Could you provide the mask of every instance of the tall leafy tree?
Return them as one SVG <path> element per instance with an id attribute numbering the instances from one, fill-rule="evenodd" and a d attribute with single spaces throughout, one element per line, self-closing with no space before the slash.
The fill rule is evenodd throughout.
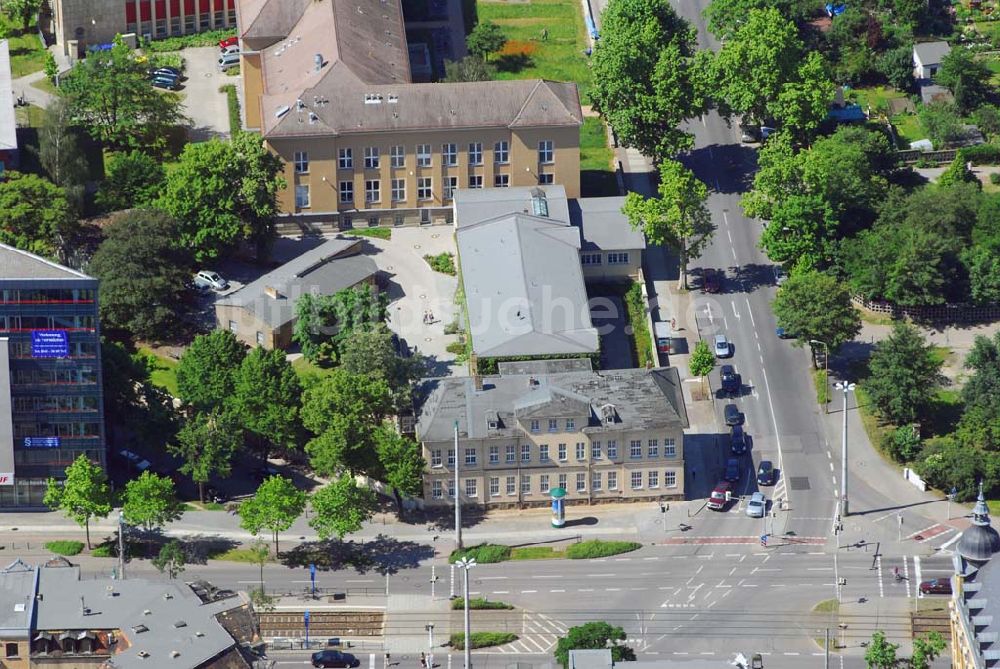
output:
<path id="1" fill-rule="evenodd" d="M 666 159 L 660 166 L 660 181 L 658 185 L 658 197 L 646 198 L 637 193 L 628 193 L 623 210 L 633 228 L 642 230 L 650 242 L 670 247 L 678 253 L 680 262 L 680 286 L 687 288 L 687 268 L 689 260 L 698 257 L 711 240 L 715 228 L 706 204 L 707 198 L 707 188 L 692 172 L 676 161 Z"/>
<path id="2" fill-rule="evenodd" d="M 42 0 L 6 0 L 3 4 L 3 10 L 8 16 L 21 22 L 22 32 L 27 32 L 30 27 L 32 19 L 36 17 L 42 5 Z"/>
<path id="3" fill-rule="evenodd" d="M 919 331 L 911 325 L 903 322 L 896 322 L 888 338 L 877 344 L 869 362 L 870 374 L 864 385 L 867 394 L 885 419 L 896 424 L 907 424 L 917 421 L 931 403 L 943 381 L 941 370 L 943 362 L 935 355 L 933 347 L 925 342 Z"/>
<path id="4" fill-rule="evenodd" d="M 913 638 L 913 653 L 910 661 L 911 669 L 930 669 L 930 663 L 938 657 L 945 649 L 947 645 L 941 634 L 935 631 L 923 636 Z"/>
<path id="5" fill-rule="evenodd" d="M 696 33 L 687 21 L 678 15 L 669 0 L 610 0 L 602 15 L 602 33 L 591 58 L 593 82 L 590 95 L 593 107 L 611 127 L 621 145 L 634 148 L 660 162 L 693 146 L 693 137 L 680 128 L 683 121 L 697 116 L 706 109 L 699 66 L 696 62 Z"/>
<path id="6" fill-rule="evenodd" d="M 212 476 L 229 477 L 232 458 L 242 443 L 240 432 L 237 424 L 227 415 L 216 411 L 208 414 L 197 413 L 188 420 L 178 432 L 175 443 L 168 445 L 168 452 L 184 460 L 180 470 L 198 484 L 200 501 L 204 502 L 204 485 L 210 481 Z"/>
<path id="7" fill-rule="evenodd" d="M 231 138 L 231 145 L 234 151 L 236 172 L 239 176 L 238 186 L 237 213 L 244 225 L 244 237 L 253 244 L 259 261 L 267 260 L 276 235 L 275 220 L 278 211 L 277 192 L 287 186 L 282 177 L 284 162 L 265 148 L 258 134 L 240 131 Z"/>
<path id="8" fill-rule="evenodd" d="M 445 82 L 459 82 L 490 81 L 496 79 L 496 67 L 477 56 L 467 56 L 457 61 L 445 60 Z"/>
<path id="9" fill-rule="evenodd" d="M 168 477 L 159 475 L 148 470 L 142 473 L 139 477 L 128 482 L 124 490 L 122 510 L 126 521 L 132 525 L 139 526 L 149 532 L 179 518 L 183 513 L 183 507 L 176 498 L 173 480 Z"/>
<path id="10" fill-rule="evenodd" d="M 302 390 L 297 375 L 282 350 L 266 350 L 259 347 L 249 353 L 243 360 L 234 378 L 233 396 L 229 405 L 246 431 L 265 448 L 269 445 L 288 449 L 295 445 L 300 424 L 299 411 Z"/>
<path id="11" fill-rule="evenodd" d="M 873 633 L 871 640 L 868 645 L 864 656 L 868 669 L 896 669 L 898 662 L 896 654 L 899 647 L 899 644 L 893 644 L 887 641 L 884 634 L 880 629 Z"/>
<path id="12" fill-rule="evenodd" d="M 753 189 L 743 195 L 741 203 L 747 216 L 767 220 L 772 218 L 774 208 L 793 195 L 801 195 L 805 189 L 803 178 L 802 155 L 795 150 L 790 132 L 778 132 L 770 137 L 758 153 L 758 169 L 755 175 Z"/>
<path id="13" fill-rule="evenodd" d="M 176 329 L 189 276 L 187 258 L 176 244 L 176 222 L 163 212 L 149 210 L 134 210 L 120 215 L 105 231 L 106 236 L 91 260 L 88 270 L 101 280 L 100 314 L 106 328 L 142 339 L 157 340 Z"/>
<path id="14" fill-rule="evenodd" d="M 37 150 L 40 163 L 50 179 L 64 190 L 68 201 L 72 203 L 77 211 L 82 211 L 85 184 L 87 177 L 88 165 L 77 136 L 73 131 L 71 109 L 64 98 L 56 97 L 46 107 L 42 126 L 38 134 L 39 145 Z"/>
<path id="15" fill-rule="evenodd" d="M 354 479 L 348 474 L 344 473 L 313 494 L 310 501 L 314 514 L 309 520 L 309 524 L 323 540 L 335 536 L 341 540 L 346 534 L 360 530 L 366 520 L 370 519 L 377 507 L 376 494 L 369 488 L 357 485 Z"/>
<path id="16" fill-rule="evenodd" d="M 246 355 L 246 346 L 236 338 L 234 334 L 227 330 L 216 330 L 208 334 L 197 336 L 181 356 L 176 372 L 178 391 L 181 399 L 201 411 L 207 411 L 223 407 L 232 397 L 235 389 L 237 373 Z"/>
<path id="17" fill-rule="evenodd" d="M 307 293 L 298 297 L 295 304 L 296 319 L 292 338 L 307 359 L 317 364 L 328 366 L 338 361 L 343 341 L 349 337 L 353 331 L 382 323 L 386 316 L 387 296 L 366 285 L 361 285 L 353 288 L 341 290 L 333 295 L 314 295 Z"/>
<path id="18" fill-rule="evenodd" d="M 760 239 L 760 246 L 772 261 L 791 266 L 801 263 L 806 268 L 820 268 L 832 252 L 832 246 L 837 228 L 837 221 L 831 208 L 819 195 L 790 195 L 773 209 L 771 219 L 765 227 Z"/>
<path id="19" fill-rule="evenodd" d="M 160 573 L 166 573 L 171 580 L 175 579 L 185 568 L 187 556 L 183 544 L 179 541 L 175 539 L 169 541 L 162 546 L 157 556 L 153 558 L 152 563 Z"/>
<path id="20" fill-rule="evenodd" d="M 427 360 L 419 352 L 403 357 L 397 352 L 394 335 L 383 323 L 371 326 L 356 328 L 349 332 L 341 344 L 342 353 L 340 359 L 341 367 L 352 374 L 363 375 L 384 379 L 392 391 L 396 410 L 401 411 L 412 407 L 412 395 L 413 383 L 424 375 L 427 369 Z"/>
<path id="21" fill-rule="evenodd" d="M 554 654 L 557 661 L 566 669 L 569 665 L 569 651 L 579 649 L 604 649 L 610 647 L 613 661 L 617 663 L 634 660 L 635 656 L 634 650 L 622 643 L 628 640 L 623 628 L 601 621 L 593 621 L 577 626 L 569 628 L 565 636 L 558 639 Z"/>
<path id="22" fill-rule="evenodd" d="M 811 51 L 798 66 L 796 79 L 788 82 L 782 86 L 777 98 L 770 106 L 770 110 L 779 125 L 790 132 L 802 143 L 808 143 L 815 134 L 827 116 L 834 93 L 834 85 L 826 71 L 826 65 L 820 52 Z"/>
<path id="23" fill-rule="evenodd" d="M 0 182 L 0 242 L 37 254 L 64 259 L 80 229 L 63 190 L 51 182 L 36 175 L 8 170 Z"/>
<path id="24" fill-rule="evenodd" d="M 53 478 L 48 479 L 46 492 L 43 501 L 46 506 L 62 511 L 79 525 L 85 528 L 87 548 L 91 548 L 89 529 L 89 523 L 92 518 L 105 518 L 111 511 L 111 493 L 104 470 L 98 465 L 91 462 L 84 454 L 80 454 L 74 462 L 65 469 L 66 477 L 64 481 L 58 481 Z"/>
<path id="25" fill-rule="evenodd" d="M 160 161 L 147 153 L 139 150 L 132 150 L 111 155 L 108 160 L 106 177 L 95 197 L 96 204 L 105 211 L 113 211 L 132 208 L 147 208 L 156 200 L 165 178 L 165 172 Z"/>
<path id="26" fill-rule="evenodd" d="M 272 534 L 276 556 L 279 551 L 278 537 L 280 532 L 287 530 L 304 511 L 307 498 L 306 493 L 298 489 L 289 479 L 279 476 L 270 476 L 261 483 L 253 497 L 241 503 L 238 509 L 241 527 L 255 536 L 265 530 Z"/>
<path id="27" fill-rule="evenodd" d="M 116 443 L 127 436 L 155 447 L 168 442 L 176 432 L 175 415 L 172 400 L 165 391 L 151 383 L 151 375 L 154 365 L 149 355 L 129 350 L 121 343 L 102 340 L 101 350 L 102 377 L 105 418 L 109 431 L 109 442 Z"/>
<path id="28" fill-rule="evenodd" d="M 416 497 L 422 492 L 422 477 L 426 464 L 422 454 L 420 444 L 411 438 L 402 435 L 388 422 L 384 422 L 375 430 L 374 441 L 376 450 L 382 471 L 381 479 L 393 489 L 399 513 L 403 511 L 401 495 Z"/>
<path id="29" fill-rule="evenodd" d="M 704 340 L 699 340 L 696 344 L 689 359 L 689 370 L 693 376 L 705 378 L 714 369 L 716 360 L 715 355 Z"/>
<path id="30" fill-rule="evenodd" d="M 816 340 L 825 342 L 832 353 L 860 332 L 861 322 L 859 312 L 853 307 L 850 294 L 846 287 L 832 275 L 814 270 L 793 273 L 779 289 L 773 305 L 778 324 L 788 332 L 794 332 L 797 336 L 796 344 Z"/>
<path id="31" fill-rule="evenodd" d="M 960 111 L 968 113 L 975 109 L 989 98 L 991 91 L 990 81 L 992 74 L 984 62 L 976 60 L 972 52 L 965 48 L 955 48 L 941 59 L 941 66 L 936 75 L 936 81 L 950 90 Z"/>
<path id="32" fill-rule="evenodd" d="M 1000 258 L 995 251 L 981 247 L 971 247 L 963 256 L 963 262 L 969 274 L 970 294 L 973 302 L 979 304 L 993 304 L 1000 303 Z"/>
<path id="33" fill-rule="evenodd" d="M 953 102 L 935 101 L 921 107 L 918 113 L 920 123 L 936 149 L 941 149 L 950 144 L 963 140 L 967 134 L 959 109 Z"/>
<path id="34" fill-rule="evenodd" d="M 500 26 L 490 21 L 484 21 L 476 24 L 472 31 L 466 38 L 466 46 L 469 53 L 485 61 L 494 53 L 502 49 L 507 40 L 503 30 Z"/>

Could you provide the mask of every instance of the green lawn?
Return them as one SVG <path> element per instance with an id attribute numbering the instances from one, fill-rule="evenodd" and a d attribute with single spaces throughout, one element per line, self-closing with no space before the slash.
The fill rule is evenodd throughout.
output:
<path id="1" fill-rule="evenodd" d="M 867 109 L 869 105 L 873 112 L 884 111 L 888 100 L 908 97 L 905 93 L 890 87 L 880 86 L 872 86 L 874 87 L 859 88 L 851 89 L 848 94 L 848 98 L 858 103 L 861 107 Z"/>
<path id="2" fill-rule="evenodd" d="M 139 351 L 153 357 L 155 361 L 155 366 L 151 374 L 151 380 L 153 384 L 166 390 L 171 396 L 175 397 L 179 396 L 176 375 L 176 369 L 178 361 L 165 356 L 158 355 L 150 349 L 146 347 L 142 347 Z"/>
<path id="3" fill-rule="evenodd" d="M 503 28 L 509 43 L 492 60 L 499 70 L 498 79 L 542 78 L 558 81 L 574 81 L 579 85 L 581 98 L 586 105 L 586 95 L 591 83 L 591 75 L 584 52 L 588 45 L 580 4 L 575 0 L 534 0 L 524 3 L 495 2 L 487 0 L 478 0 L 477 9 L 479 21 L 492 21 Z M 547 30 L 547 37 L 543 40 L 543 29 Z"/>
<path id="4" fill-rule="evenodd" d="M 911 114 L 902 114 L 892 117 L 891 121 L 896 130 L 900 146 L 897 148 L 903 148 L 908 149 L 911 142 L 927 138 L 927 134 L 924 130 L 917 115 Z"/>
<path id="5" fill-rule="evenodd" d="M 580 137 L 581 185 L 582 195 L 586 197 L 615 196 L 619 194 L 613 165 L 614 155 L 608 144 L 606 126 L 600 118 L 588 117 L 584 119 Z"/>
<path id="6" fill-rule="evenodd" d="M 53 83 L 47 78 L 44 78 L 37 81 L 32 82 L 31 86 L 47 93 L 51 95 L 55 95 L 57 90 Z"/>
<path id="7" fill-rule="evenodd" d="M 9 32 L 8 43 L 11 60 L 11 74 L 14 79 L 42 70 L 44 66 L 46 53 L 33 24 L 26 33 L 21 34 L 19 24 L 16 29 Z M 10 25 L 6 19 L 1 19 L 6 25 Z"/>

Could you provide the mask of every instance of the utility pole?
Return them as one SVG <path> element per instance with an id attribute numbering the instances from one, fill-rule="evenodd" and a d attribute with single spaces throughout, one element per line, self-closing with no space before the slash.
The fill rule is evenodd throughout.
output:
<path id="1" fill-rule="evenodd" d="M 848 393 L 855 388 L 856 384 L 844 381 L 835 383 L 836 388 L 843 391 L 844 397 L 842 432 L 842 456 L 841 479 L 842 492 L 841 501 L 842 517 L 847 517 L 849 513 L 848 478 Z"/>
<path id="2" fill-rule="evenodd" d="M 459 463 L 460 459 L 459 448 L 459 423 L 456 419 L 454 422 L 454 455 L 455 518 L 456 547 L 461 550 L 463 546 L 461 523 L 460 488 L 459 485 Z"/>
<path id="3" fill-rule="evenodd" d="M 829 628 L 826 628 L 825 633 L 825 669 L 829 669 L 830 653 L 829 647 L 830 641 L 830 632 Z"/>
<path id="4" fill-rule="evenodd" d="M 433 637 L 434 623 L 428 623 L 425 627 L 428 632 L 429 637 L 428 638 L 429 647 L 427 658 L 426 669 L 433 669 L 434 665 L 433 658 L 433 654 L 434 642 Z"/>
<path id="5" fill-rule="evenodd" d="M 471 635 L 469 589 L 469 571 L 476 566 L 476 562 L 474 558 L 463 557 L 455 563 L 459 568 L 463 569 L 464 593 L 464 669 L 472 669 L 471 656 Z"/>
<path id="6" fill-rule="evenodd" d="M 125 571 L 125 562 L 124 539 L 123 537 L 124 533 L 125 524 L 123 511 L 119 511 L 119 576 L 120 580 L 125 580 L 126 576 Z"/>

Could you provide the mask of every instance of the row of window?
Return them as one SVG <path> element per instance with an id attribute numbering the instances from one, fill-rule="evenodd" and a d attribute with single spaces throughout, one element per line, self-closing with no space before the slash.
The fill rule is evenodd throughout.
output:
<path id="1" fill-rule="evenodd" d="M 631 471 L 629 484 L 632 490 L 657 489 L 661 487 L 660 470 Z M 618 472 L 591 472 L 590 482 L 591 492 L 614 491 L 619 490 Z M 471 498 L 479 497 L 478 478 L 468 478 L 463 481 L 465 496 Z M 503 489 L 506 494 L 512 496 L 518 494 L 517 477 L 510 475 L 503 478 Z M 493 498 L 501 495 L 501 477 L 493 476 L 488 478 L 488 495 Z M 667 470 L 662 472 L 662 487 L 673 488 L 677 486 L 677 474 L 675 470 Z M 575 493 L 587 493 L 587 473 L 575 473 Z M 533 494 L 532 479 L 531 475 L 520 475 L 520 494 L 525 495 Z M 538 475 L 539 494 L 548 494 L 551 489 L 551 474 Z M 442 499 L 445 483 L 442 479 L 434 479 L 431 485 L 432 499 Z M 555 479 L 558 487 L 568 491 L 569 474 L 558 474 Z M 448 498 L 454 498 L 454 479 L 447 479 Z"/>
<path id="2" fill-rule="evenodd" d="M 365 169 L 380 169 L 382 156 L 380 147 L 374 146 L 363 148 L 363 165 Z M 554 142 L 550 140 L 542 140 L 537 143 L 538 164 L 554 164 Z M 389 148 L 389 163 L 391 168 L 406 168 L 406 150 L 404 145 L 394 145 Z M 508 141 L 502 140 L 494 143 L 493 156 L 494 164 L 510 164 L 510 147 Z M 457 166 L 459 152 L 457 143 L 444 143 L 441 149 L 442 165 L 447 166 Z M 417 144 L 415 153 L 416 167 L 430 167 L 432 163 L 432 146 L 428 144 Z M 467 144 L 467 157 L 469 165 L 484 165 L 483 145 L 480 141 Z M 338 168 L 342 170 L 353 169 L 355 165 L 353 148 L 345 147 L 338 150 Z M 293 158 L 295 173 L 309 173 L 309 159 L 307 151 L 295 151 Z"/>
<path id="3" fill-rule="evenodd" d="M 224 28 L 224 17 L 230 26 L 236 24 L 236 10 L 228 10 L 227 12 L 217 11 L 213 13 L 207 12 L 201 12 L 197 28 L 195 14 L 186 14 L 183 18 L 183 31 L 181 27 L 181 18 L 177 16 L 170 17 L 170 35 L 179 36 L 188 33 L 211 30 L 213 16 L 215 28 Z M 131 22 L 126 23 L 126 32 L 131 33 L 152 34 L 154 25 L 149 21 L 143 21 L 139 23 Z M 155 37 L 167 37 L 167 32 L 166 18 L 158 18 L 155 22 Z"/>
<path id="4" fill-rule="evenodd" d="M 96 370 L 88 366 L 84 366 L 77 368 L 70 368 L 60 367 L 49 369 L 24 369 L 18 368 L 13 370 L 13 385 L 25 385 L 32 384 L 47 385 L 70 384 L 95 384 L 97 380 Z"/>
<path id="5" fill-rule="evenodd" d="M 35 304 L 92 303 L 96 297 L 96 291 L 92 289 L 76 289 L 47 288 L 43 289 L 8 289 L 0 290 L 0 304 Z"/>
<path id="6" fill-rule="evenodd" d="M 63 315 L 55 316 L 33 315 L 0 315 L 0 331 L 43 330 L 61 329 L 68 330 L 93 330 L 96 326 L 96 318 L 91 315 Z"/>
<path id="7" fill-rule="evenodd" d="M 607 265 L 614 265 L 629 264 L 629 252 L 607 252 Z M 581 253 L 581 265 L 597 266 L 602 265 L 603 259 L 603 253 Z"/>
<path id="8" fill-rule="evenodd" d="M 93 395 L 81 396 L 17 396 L 13 398 L 13 413 L 45 412 L 60 413 L 83 412 L 95 412 L 99 409 L 98 397 Z"/>
<path id="9" fill-rule="evenodd" d="M 50 423 L 24 422 L 15 421 L 13 427 L 15 440 L 30 437 L 57 436 L 63 438 L 91 438 L 100 436 L 100 423 L 82 422 Z"/>
<path id="10" fill-rule="evenodd" d="M 93 359 L 97 357 L 97 351 L 98 345 L 96 341 L 86 342 L 80 342 L 68 341 L 68 358 L 85 359 Z M 10 357 L 16 359 L 34 359 L 31 341 L 14 341 L 9 344 Z"/>
<path id="11" fill-rule="evenodd" d="M 595 460 L 602 460 L 605 454 L 611 460 L 619 458 L 617 440 L 608 440 L 605 444 L 595 440 L 590 443 L 590 459 Z M 669 437 L 662 440 L 663 457 L 672 458 L 676 457 L 676 439 Z M 630 440 L 629 458 L 634 459 L 643 458 L 643 440 Z M 660 457 L 660 439 L 648 439 L 646 445 L 647 458 Z M 476 465 L 478 461 L 478 448 L 468 446 L 464 451 L 464 461 L 466 465 Z M 516 445 L 505 445 L 505 465 L 517 462 L 518 449 Z M 532 444 L 520 444 L 520 462 L 527 463 L 532 462 Z M 538 461 L 542 463 L 551 462 L 549 444 L 538 444 Z M 500 464 L 500 446 L 488 446 L 488 464 Z M 587 456 L 587 446 L 585 442 L 576 442 L 575 447 L 575 459 L 582 462 Z M 563 463 L 568 460 L 568 444 L 558 443 L 555 456 Z M 431 454 L 431 467 L 442 467 L 442 449 L 432 449 Z M 449 468 L 455 465 L 455 449 L 447 449 L 447 461 Z"/>

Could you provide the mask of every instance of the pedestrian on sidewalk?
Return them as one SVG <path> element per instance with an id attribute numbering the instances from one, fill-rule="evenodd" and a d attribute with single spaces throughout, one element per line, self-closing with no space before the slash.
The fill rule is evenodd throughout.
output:
<path id="1" fill-rule="evenodd" d="M 422 669 L 427 669 L 427 662 L 425 653 L 421 652 L 420 658 L 420 662 Z"/>

